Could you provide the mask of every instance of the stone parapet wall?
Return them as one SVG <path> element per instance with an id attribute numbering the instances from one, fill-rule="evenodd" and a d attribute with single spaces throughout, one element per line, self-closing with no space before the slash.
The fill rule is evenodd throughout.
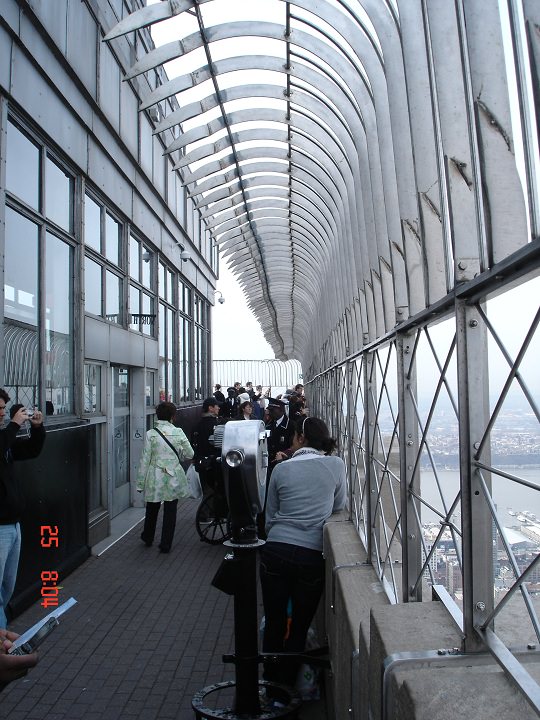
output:
<path id="1" fill-rule="evenodd" d="M 327 684 L 330 694 L 330 704 L 337 720 L 368 718 L 368 682 L 358 682 L 359 678 L 368 678 L 370 643 L 370 613 L 372 606 L 388 606 L 388 599 L 383 592 L 371 565 L 367 564 L 366 553 L 354 527 L 343 514 L 343 519 L 336 515 L 325 527 L 324 551 L 327 571 L 325 601 L 325 622 L 332 664 L 331 682 Z"/>
<path id="2" fill-rule="evenodd" d="M 327 572 L 324 614 L 332 668 L 327 685 L 329 720 L 477 720 L 499 718 L 506 720 L 531 720 L 538 715 L 489 655 L 463 656 L 453 650 L 461 648 L 461 632 L 441 602 L 430 602 L 390 605 L 373 569 L 367 562 L 365 550 L 352 523 L 343 515 L 334 516 L 325 526 L 324 545 Z M 540 681 L 540 662 L 534 662 L 537 653 L 532 650 L 526 668 L 536 681 Z"/>

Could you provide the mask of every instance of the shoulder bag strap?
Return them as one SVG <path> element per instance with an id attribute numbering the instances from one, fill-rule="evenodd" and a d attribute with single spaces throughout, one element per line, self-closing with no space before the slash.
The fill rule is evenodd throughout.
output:
<path id="1" fill-rule="evenodd" d="M 158 428 L 154 428 L 155 431 L 159 434 L 175 453 L 179 461 L 181 463 L 181 459 L 179 454 L 177 450 L 173 445 L 167 438 Z"/>

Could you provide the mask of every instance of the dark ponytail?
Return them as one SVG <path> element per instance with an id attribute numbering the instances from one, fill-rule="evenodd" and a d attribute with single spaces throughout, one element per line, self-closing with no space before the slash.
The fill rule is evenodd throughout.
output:
<path id="1" fill-rule="evenodd" d="M 305 437 L 305 445 L 324 452 L 327 455 L 331 454 L 337 446 L 336 440 L 330 436 L 327 425 L 320 419 L 308 416 L 297 419 L 295 427 L 297 435 L 303 434 Z"/>

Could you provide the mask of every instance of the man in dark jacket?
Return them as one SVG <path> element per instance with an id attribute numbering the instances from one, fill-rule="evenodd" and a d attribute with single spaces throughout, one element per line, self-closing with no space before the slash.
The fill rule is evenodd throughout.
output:
<path id="1" fill-rule="evenodd" d="M 15 477 L 13 470 L 13 462 L 37 457 L 41 451 L 45 437 L 42 413 L 36 410 L 30 418 L 24 406 L 13 406 L 10 423 L 0 431 L 0 602 L 0 628 L 6 628 L 7 622 L 5 610 L 15 587 L 21 544 L 20 521 L 25 505 L 24 491 L 20 479 Z M 0 389 L 0 425 L 4 422 L 6 406 L 10 399 L 5 389 Z M 29 419 L 31 426 L 29 437 L 17 437 L 20 427 Z"/>
<path id="2" fill-rule="evenodd" d="M 294 427 L 292 422 L 285 412 L 286 406 L 284 402 L 273 398 L 269 398 L 268 409 L 270 417 L 270 422 L 266 424 L 266 429 L 271 431 L 268 440 L 269 466 L 271 469 L 276 458 L 276 453 L 286 450 L 292 445 L 292 440 L 294 433 Z"/>
<path id="3" fill-rule="evenodd" d="M 221 416 L 227 419 L 236 419 L 238 412 L 238 408 L 239 404 L 235 390 L 232 386 L 227 389 L 227 397 L 224 402 L 221 406 L 220 412 Z"/>
<path id="4" fill-rule="evenodd" d="M 199 474 L 204 498 L 219 488 L 221 481 L 221 467 L 217 459 L 221 453 L 220 448 L 216 449 L 210 439 L 218 422 L 218 416 L 221 408 L 215 397 L 209 397 L 203 403 L 201 419 L 193 431 L 192 442 L 194 453 L 193 462 Z"/>
<path id="5" fill-rule="evenodd" d="M 221 385 L 219 384 L 215 384 L 215 389 L 214 396 L 218 401 L 220 405 L 221 406 L 225 401 L 225 397 L 222 391 L 221 390 Z"/>

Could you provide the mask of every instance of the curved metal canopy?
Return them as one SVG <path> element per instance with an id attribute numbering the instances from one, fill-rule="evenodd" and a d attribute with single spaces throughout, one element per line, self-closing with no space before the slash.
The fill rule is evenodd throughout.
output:
<path id="1" fill-rule="evenodd" d="M 169 40 L 138 59 L 125 78 L 132 79 L 165 66 L 164 80 L 142 100 L 141 111 L 160 106 L 155 132 L 169 138 L 167 148 L 202 219 L 244 289 L 246 297 L 278 359 L 297 358 L 313 370 L 326 366 L 391 331 L 395 326 L 445 298 L 459 281 L 471 279 L 527 242 L 528 232 L 523 192 L 516 169 L 501 20 L 497 4 L 476 0 L 422 2 L 414 0 L 263 0 L 235 3 L 230 0 L 163 0 L 133 12 L 107 34 L 107 41 L 145 27 L 168 28 Z M 498 162 L 505 177 L 483 177 L 481 161 L 492 168 Z M 524 12 L 534 20 L 533 4 L 524 3 Z M 528 218 L 533 234 L 538 228 L 538 218 Z"/>

